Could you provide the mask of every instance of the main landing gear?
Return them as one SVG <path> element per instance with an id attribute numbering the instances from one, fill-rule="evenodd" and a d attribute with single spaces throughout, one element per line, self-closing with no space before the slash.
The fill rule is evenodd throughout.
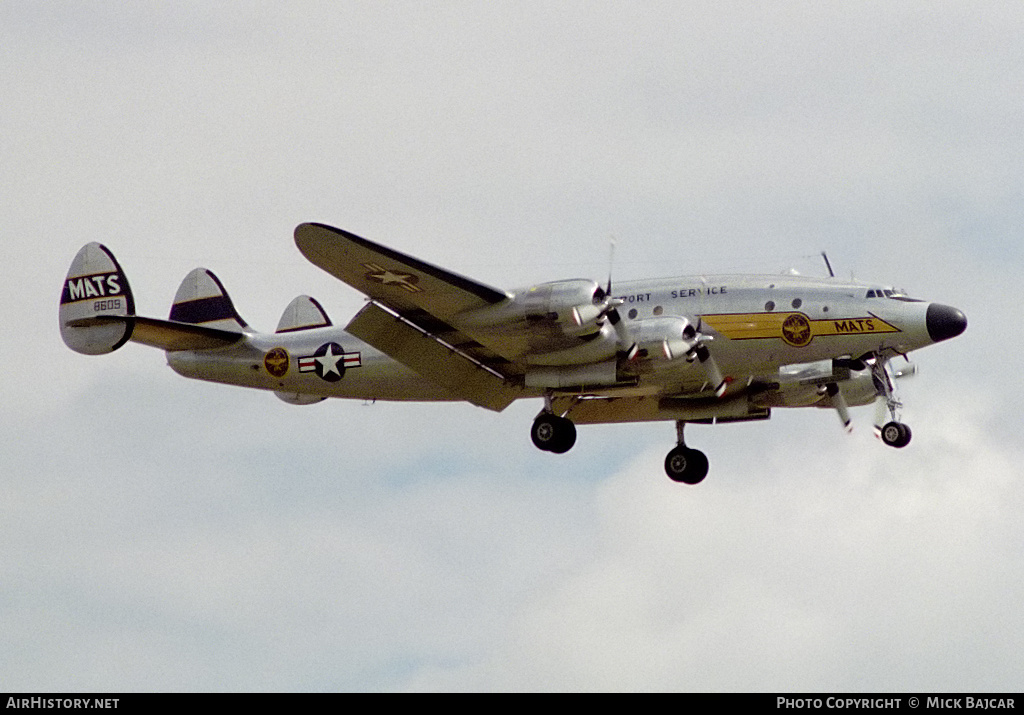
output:
<path id="1" fill-rule="evenodd" d="M 576 442 L 576 428 L 572 421 L 565 417 L 559 416 L 545 409 L 535 420 L 531 429 L 531 438 L 535 446 L 539 449 L 559 454 L 567 452 Z"/>
<path id="2" fill-rule="evenodd" d="M 557 415 L 547 407 L 536 417 L 531 429 L 531 439 L 536 447 L 541 450 L 559 454 L 567 452 L 576 442 L 576 429 L 574 423 L 566 417 Z M 708 473 L 709 464 L 704 452 L 686 447 L 683 438 L 684 422 L 680 421 L 677 424 L 677 446 L 670 451 L 665 460 L 665 471 L 672 481 L 693 485 L 702 481 Z"/>
<path id="3" fill-rule="evenodd" d="M 709 467 L 709 462 L 704 452 L 686 447 L 683 435 L 685 422 L 677 420 L 676 424 L 678 445 L 667 454 L 665 461 L 665 470 L 670 479 L 676 482 L 694 485 L 699 483 L 706 477 Z"/>

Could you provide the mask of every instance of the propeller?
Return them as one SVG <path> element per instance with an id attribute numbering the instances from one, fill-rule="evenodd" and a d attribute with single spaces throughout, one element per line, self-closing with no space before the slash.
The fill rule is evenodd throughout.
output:
<path id="1" fill-rule="evenodd" d="M 608 319 L 616 333 L 618 349 L 619 354 L 627 360 L 634 360 L 638 353 L 638 346 L 625 322 L 621 317 L 618 311 L 618 306 L 624 302 L 620 299 L 611 299 L 610 306 L 606 313 Z"/>
<path id="2" fill-rule="evenodd" d="M 852 432 L 853 428 L 848 405 L 837 383 L 829 383 L 824 386 L 825 392 L 828 396 L 832 405 L 835 409 L 846 432 Z"/>
<path id="3" fill-rule="evenodd" d="M 585 319 L 600 320 L 606 317 L 616 334 L 617 349 L 618 355 L 628 361 L 635 360 L 639 352 L 639 346 L 634 335 L 618 309 L 625 302 L 621 299 L 613 297 L 613 283 L 612 279 L 616 242 L 615 237 L 611 235 L 609 246 L 609 266 L 607 283 L 602 296 L 599 288 L 595 296 L 593 308 L 584 306 L 573 311 L 574 318 L 579 325 Z M 706 373 L 709 384 L 713 386 L 716 397 L 722 397 L 727 389 L 729 380 L 724 377 L 708 346 L 713 337 L 701 332 L 702 322 L 699 318 L 697 327 L 688 324 L 681 340 L 664 340 L 663 351 L 667 359 L 673 359 L 679 355 L 685 355 L 685 359 L 689 362 L 699 361 Z"/>
<path id="4" fill-rule="evenodd" d="M 638 346 L 627 325 L 617 309 L 625 302 L 621 299 L 614 298 L 612 292 L 612 276 L 616 243 L 615 236 L 610 236 L 608 278 L 603 297 L 594 296 L 600 301 L 595 304 L 598 311 L 594 319 L 598 320 L 607 317 L 616 334 L 618 354 L 628 360 L 634 360 L 638 353 Z"/>
<path id="5" fill-rule="evenodd" d="M 690 362 L 698 361 L 703 367 L 707 375 L 709 384 L 714 385 L 714 395 L 720 399 L 724 394 L 730 380 L 724 377 L 708 346 L 714 337 L 702 333 L 702 318 L 698 318 L 698 323 L 696 327 L 690 327 L 686 336 L 692 341 L 693 346 L 687 354 L 686 359 Z"/>

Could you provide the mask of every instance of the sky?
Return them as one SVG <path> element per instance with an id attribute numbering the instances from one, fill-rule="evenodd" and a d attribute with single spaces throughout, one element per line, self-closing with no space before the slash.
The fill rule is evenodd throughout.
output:
<path id="1" fill-rule="evenodd" d="M 1024 550 L 1019 305 L 1024 215 L 1024 6 L 1014 2 L 375 2 L 6 2 L 0 4 L 0 226 L 7 376 L 0 417 L 0 687 L 9 691 L 1018 691 L 1024 666 Z M 186 380 L 169 371 L 161 352 L 132 343 L 107 357 L 78 356 L 60 342 L 56 317 L 62 279 L 80 245 L 99 240 L 114 252 L 131 281 L 139 314 L 165 317 L 180 279 L 196 265 L 215 271 L 250 325 L 269 332 L 292 297 L 308 292 L 342 325 L 364 299 L 303 259 L 291 238 L 301 221 L 333 224 L 490 284 L 508 288 L 562 278 L 607 276 L 609 237 L 616 239 L 615 278 L 796 269 L 820 276 L 823 249 L 839 275 L 880 282 L 964 310 L 970 323 L 964 336 L 913 355 L 920 374 L 899 385 L 915 440 L 904 450 L 887 449 L 872 437 L 870 408 L 854 408 L 855 433 L 846 436 L 831 410 L 776 410 L 769 422 L 688 429 L 688 443 L 708 453 L 712 471 L 698 488 L 670 483 L 661 464 L 676 438 L 672 423 L 581 427 L 575 449 L 562 456 L 537 452 L 527 434 L 540 402 L 522 401 L 497 414 L 471 406 L 332 401 L 296 408 L 265 393 Z"/>

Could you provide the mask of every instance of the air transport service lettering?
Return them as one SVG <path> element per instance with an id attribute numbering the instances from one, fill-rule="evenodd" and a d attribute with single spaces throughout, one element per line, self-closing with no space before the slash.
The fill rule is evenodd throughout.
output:
<path id="1" fill-rule="evenodd" d="M 671 299 L 683 299 L 703 296 L 724 295 L 728 293 L 727 286 L 704 286 L 697 288 L 683 288 L 671 291 Z"/>

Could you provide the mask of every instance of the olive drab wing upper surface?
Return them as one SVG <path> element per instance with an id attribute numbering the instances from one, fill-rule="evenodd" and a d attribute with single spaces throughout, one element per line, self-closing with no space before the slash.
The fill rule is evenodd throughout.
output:
<path id="1" fill-rule="evenodd" d="M 296 227 L 294 241 L 304 256 L 316 265 L 375 300 L 399 312 L 410 313 L 420 310 L 442 320 L 464 311 L 501 302 L 508 297 L 505 292 L 472 280 L 342 230 L 320 224 L 308 223 Z"/>

